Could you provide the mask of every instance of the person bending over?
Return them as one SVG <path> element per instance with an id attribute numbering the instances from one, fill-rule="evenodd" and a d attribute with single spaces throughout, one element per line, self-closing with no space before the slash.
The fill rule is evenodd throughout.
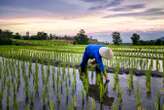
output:
<path id="1" fill-rule="evenodd" d="M 102 59 L 103 58 L 107 59 L 108 60 L 112 59 L 113 55 L 112 49 L 104 46 L 102 45 L 94 44 L 91 44 L 87 45 L 83 54 L 83 57 L 80 65 L 81 69 L 82 74 L 83 73 L 86 73 L 88 61 L 89 59 L 93 59 L 92 60 L 91 64 L 96 64 L 96 71 L 97 73 L 101 73 L 105 78 L 108 83 L 109 81 L 109 80 L 107 76 L 107 74 L 105 74 L 104 65 Z"/>

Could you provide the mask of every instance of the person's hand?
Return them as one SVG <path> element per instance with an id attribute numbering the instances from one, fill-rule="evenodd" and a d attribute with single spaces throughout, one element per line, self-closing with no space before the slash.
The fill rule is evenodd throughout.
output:
<path id="1" fill-rule="evenodd" d="M 107 74 L 105 72 L 104 76 L 106 81 L 105 83 L 108 83 L 110 80 Z"/>

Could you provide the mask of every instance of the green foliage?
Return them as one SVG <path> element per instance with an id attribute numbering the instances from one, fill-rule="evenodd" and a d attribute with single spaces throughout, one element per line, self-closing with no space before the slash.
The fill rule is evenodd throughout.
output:
<path id="1" fill-rule="evenodd" d="M 141 106 L 142 102 L 141 101 L 140 90 L 138 86 L 135 93 L 136 106 L 137 110 L 142 110 L 139 108 L 142 108 L 142 104 Z"/>
<path id="2" fill-rule="evenodd" d="M 38 32 L 37 35 L 33 35 L 29 38 L 32 40 L 47 40 L 48 38 L 48 37 L 47 33 L 43 32 Z"/>
<path id="3" fill-rule="evenodd" d="M 55 110 L 55 105 L 53 100 L 50 100 L 49 106 L 50 110 Z"/>
<path id="4" fill-rule="evenodd" d="M 15 36 L 14 34 L 13 37 L 15 39 L 21 39 L 21 35 L 17 32 L 16 34 L 15 32 Z"/>
<path id="5" fill-rule="evenodd" d="M 132 37 L 131 38 L 132 42 L 134 45 L 139 44 L 140 39 L 140 35 L 136 33 L 133 33 Z"/>
<path id="6" fill-rule="evenodd" d="M 133 88 L 133 69 L 131 69 L 130 68 L 128 77 L 127 82 L 129 91 L 131 91 Z"/>
<path id="7" fill-rule="evenodd" d="M 13 37 L 13 33 L 8 30 L 4 30 L 4 31 L 0 29 L 0 45 L 7 45 L 12 44 L 12 42 L 11 38 Z"/>
<path id="8" fill-rule="evenodd" d="M 118 32 L 113 32 L 112 34 L 113 42 L 116 46 L 117 45 L 121 44 L 122 40 L 121 41 L 120 33 Z"/>
<path id="9" fill-rule="evenodd" d="M 87 35 L 86 35 L 84 30 L 82 29 L 78 32 L 80 33 L 76 33 L 78 34 L 74 37 L 75 41 L 74 39 L 74 44 L 88 44 L 89 43 L 89 39 Z"/>

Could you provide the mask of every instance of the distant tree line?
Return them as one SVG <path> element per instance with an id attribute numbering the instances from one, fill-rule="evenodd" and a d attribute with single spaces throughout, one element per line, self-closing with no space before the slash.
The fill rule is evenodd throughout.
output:
<path id="1" fill-rule="evenodd" d="M 45 32 L 37 32 L 37 34 L 35 35 L 30 35 L 29 32 L 26 32 L 26 35 L 21 35 L 18 33 L 14 33 L 8 30 L 1 30 L 0 28 L 0 43 L 1 45 L 6 44 L 12 44 L 12 39 L 16 39 L 31 40 L 54 40 L 52 39 L 59 40 L 67 40 L 72 41 L 73 44 L 87 44 L 91 41 L 97 42 L 97 40 L 93 39 L 89 39 L 84 30 L 82 29 L 74 36 L 68 36 L 66 35 L 62 37 L 63 36 L 58 36 L 50 34 L 49 35 Z"/>
<path id="2" fill-rule="evenodd" d="M 16 39 L 33 40 L 54 40 L 52 39 L 59 40 L 65 40 L 70 41 L 74 44 L 84 44 L 93 43 L 97 43 L 99 42 L 95 39 L 89 38 L 83 29 L 82 29 L 74 36 L 66 36 L 68 35 L 63 36 L 63 37 L 50 34 L 49 35 L 45 32 L 37 32 L 37 34 L 35 35 L 30 35 L 29 32 L 26 32 L 26 35 L 21 35 L 17 32 L 18 33 L 14 33 L 8 30 L 1 30 L 0 28 L 0 45 L 7 44 L 12 44 L 12 39 Z M 155 40 L 144 41 L 140 39 L 140 35 L 136 33 L 133 33 L 131 37 L 132 43 L 134 45 L 164 45 L 164 40 L 159 39 Z M 112 33 L 113 43 L 114 45 L 118 45 L 122 44 L 121 34 L 118 32 L 114 32 Z"/>
<path id="3" fill-rule="evenodd" d="M 155 40 L 149 40 L 145 41 L 140 39 L 140 35 L 136 33 L 133 33 L 131 37 L 132 43 L 134 45 L 164 45 L 164 40 L 159 39 Z M 113 32 L 112 35 L 113 40 L 113 44 L 118 45 L 120 45 L 122 42 L 122 40 L 119 32 Z"/>

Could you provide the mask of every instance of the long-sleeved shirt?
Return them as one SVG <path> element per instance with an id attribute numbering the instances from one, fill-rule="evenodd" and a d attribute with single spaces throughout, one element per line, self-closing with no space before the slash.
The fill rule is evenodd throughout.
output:
<path id="1" fill-rule="evenodd" d="M 101 47 L 105 47 L 103 45 L 91 44 L 90 44 L 85 48 L 85 52 L 84 52 L 81 64 L 80 64 L 82 69 L 85 69 L 87 67 L 88 59 L 91 58 L 91 59 L 95 58 L 97 66 L 97 68 L 101 71 L 99 72 L 104 73 L 104 66 L 102 60 L 102 58 L 99 52 L 99 50 Z"/>

